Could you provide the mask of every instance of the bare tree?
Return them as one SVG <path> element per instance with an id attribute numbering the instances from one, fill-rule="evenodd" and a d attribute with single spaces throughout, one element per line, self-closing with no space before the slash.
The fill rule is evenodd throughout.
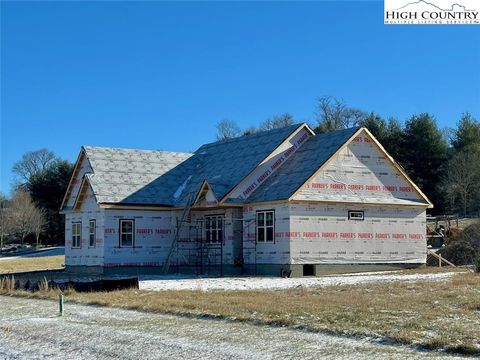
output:
<path id="1" fill-rule="evenodd" d="M 217 132 L 217 140 L 225 140 L 233 138 L 240 136 L 241 132 L 241 131 L 237 124 L 233 121 L 228 119 L 224 119 L 216 124 Z"/>
<path id="2" fill-rule="evenodd" d="M 325 96 L 318 99 L 316 115 L 318 126 L 316 130 L 320 132 L 324 132 L 333 131 L 350 127 L 355 126 L 366 117 L 365 113 L 359 109 L 347 107 L 343 101 L 329 96 Z"/>
<path id="3" fill-rule="evenodd" d="M 359 124 L 360 122 L 368 116 L 365 112 L 359 109 L 355 108 L 348 108 L 344 110 L 343 119 L 344 127 L 347 128 L 360 125 Z"/>
<path id="4" fill-rule="evenodd" d="M 36 247 L 38 248 L 40 244 L 40 237 L 41 233 L 45 230 L 47 223 L 45 211 L 42 209 L 36 208 L 36 211 L 33 212 L 31 221 L 32 223 L 32 231 L 35 235 L 36 239 Z"/>
<path id="5" fill-rule="evenodd" d="M 247 128 L 243 131 L 242 135 L 252 135 L 258 132 L 259 131 L 255 126 L 251 126 Z"/>
<path id="6" fill-rule="evenodd" d="M 44 148 L 35 151 L 31 151 L 24 154 L 21 159 L 14 164 L 12 169 L 13 173 L 17 175 L 21 180 L 22 182 L 26 182 L 34 175 L 39 172 L 44 170 L 52 163 L 56 160 L 54 153 Z"/>
<path id="7" fill-rule="evenodd" d="M 293 116 L 287 112 L 281 115 L 276 115 L 263 121 L 260 125 L 260 130 L 264 131 L 265 130 L 270 130 L 284 127 L 292 125 L 295 123 Z"/>
<path id="8" fill-rule="evenodd" d="M 13 196 L 10 209 L 11 219 L 11 226 L 12 232 L 21 238 L 21 244 L 23 245 L 25 237 L 29 234 L 33 233 L 36 230 L 34 226 L 35 218 L 40 210 L 36 208 L 29 193 L 23 189 L 18 189 Z"/>
<path id="9" fill-rule="evenodd" d="M 479 194 L 480 190 L 480 156 L 475 153 L 471 153 L 459 152 L 449 162 L 447 166 L 445 181 L 445 186 L 448 196 L 453 204 L 454 199 L 460 199 L 464 216 L 467 214 L 468 206 L 473 197 Z"/>
<path id="10" fill-rule="evenodd" d="M 11 217 L 8 199 L 2 194 L 0 194 L 0 255 L 4 246 L 4 241 L 6 237 L 10 234 L 11 230 Z"/>

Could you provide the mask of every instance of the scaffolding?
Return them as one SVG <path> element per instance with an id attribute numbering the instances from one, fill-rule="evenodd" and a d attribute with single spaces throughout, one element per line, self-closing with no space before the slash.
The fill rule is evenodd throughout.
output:
<path id="1" fill-rule="evenodd" d="M 208 220 L 205 217 L 192 220 L 191 215 L 177 225 L 181 227 L 178 231 L 178 237 L 175 243 L 176 260 L 175 265 L 177 275 L 183 271 L 195 274 L 199 276 L 224 276 L 226 263 L 225 252 L 226 241 L 234 241 L 238 242 L 235 247 L 237 251 L 237 256 L 232 255 L 233 258 L 228 265 L 242 268 L 241 272 L 243 273 L 246 264 L 252 267 L 253 274 L 257 274 L 257 262 L 255 228 L 255 219 L 233 218 L 223 218 L 221 225 L 221 229 L 222 237 L 216 241 L 207 238 L 206 224 Z M 232 227 L 232 239 L 226 239 L 225 233 L 225 228 L 227 224 Z"/>
<path id="2" fill-rule="evenodd" d="M 214 242 L 208 241 L 205 235 L 205 219 L 198 219 L 194 221 L 190 220 L 184 224 L 182 231 L 184 232 L 183 236 L 178 239 L 176 250 L 176 268 L 177 274 L 183 268 L 198 275 L 215 275 L 223 276 L 223 260 L 224 256 L 223 251 L 225 240 L 223 239 Z M 224 224 L 222 223 L 223 230 L 224 232 Z"/>
<path id="3" fill-rule="evenodd" d="M 438 216 L 427 216 L 427 225 L 426 232 L 427 244 L 435 248 L 441 247 L 444 243 L 445 239 L 449 234 L 451 229 L 454 228 L 453 224 L 457 224 L 456 225 L 457 230 L 459 226 L 458 219 L 459 221 L 458 215 L 442 215 Z"/>

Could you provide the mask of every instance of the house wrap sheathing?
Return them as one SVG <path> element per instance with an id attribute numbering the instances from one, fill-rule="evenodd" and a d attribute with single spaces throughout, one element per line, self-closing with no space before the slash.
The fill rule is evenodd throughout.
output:
<path id="1" fill-rule="evenodd" d="M 62 207 L 66 220 L 66 267 L 73 271 L 121 272 L 128 271 L 160 271 L 167 262 L 171 271 L 204 273 L 212 270 L 221 274 L 242 273 L 309 275 L 344 269 L 415 265 L 424 264 L 426 259 L 425 211 L 433 205 L 365 128 L 355 128 L 315 135 L 305 123 L 205 145 L 193 153 L 182 153 L 91 147 L 82 147 Z"/>

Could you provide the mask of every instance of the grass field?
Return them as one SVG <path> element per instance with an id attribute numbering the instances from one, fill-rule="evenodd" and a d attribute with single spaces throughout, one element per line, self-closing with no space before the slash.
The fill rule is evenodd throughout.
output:
<path id="1" fill-rule="evenodd" d="M 64 268 L 65 257 L 62 254 L 57 256 L 28 257 L 0 258 L 0 274 L 6 274 L 16 272 L 21 272 L 43 270 L 49 270 L 60 269 Z"/>
<path id="2" fill-rule="evenodd" d="M 266 359 L 306 359 L 405 360 L 463 360 L 458 356 L 453 357 L 443 353 L 419 351 L 413 348 L 353 337 L 333 336 L 319 332 L 298 331 L 288 327 L 258 326 L 250 323 L 234 321 L 216 321 L 118 309 L 68 303 L 64 317 L 57 316 L 58 306 L 56 302 L 7 296 L 0 296 L 0 359 L 37 359 L 60 360 L 109 359 L 228 359 L 243 360 Z"/>
<path id="3" fill-rule="evenodd" d="M 466 354 L 480 354 L 480 275 L 469 272 L 462 272 L 445 281 L 429 281 L 382 283 L 365 285 L 334 286 L 318 289 L 301 287 L 293 290 L 265 291 L 173 291 L 153 292 L 134 289 L 111 292 L 80 293 L 72 291 L 65 292 L 67 301 L 150 312 L 176 314 L 197 317 L 206 317 L 254 322 L 262 324 L 296 327 L 317 331 L 365 337 L 382 337 L 398 343 L 419 346 L 431 349 L 441 349 Z M 18 296 L 57 298 L 59 292 L 52 290 L 34 293 L 14 292 Z"/>
<path id="4" fill-rule="evenodd" d="M 480 223 L 480 218 L 467 218 L 465 219 L 460 219 L 459 222 L 459 227 L 460 229 L 464 229 L 469 226 L 473 224 L 477 224 Z M 456 224 L 454 220 L 451 224 L 455 226 Z"/>

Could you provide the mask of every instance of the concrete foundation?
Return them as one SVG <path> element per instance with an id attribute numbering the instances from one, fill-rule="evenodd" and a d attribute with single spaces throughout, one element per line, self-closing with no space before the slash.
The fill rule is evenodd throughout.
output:
<path id="1" fill-rule="evenodd" d="M 179 274 L 203 276 L 238 276 L 242 275 L 257 276 L 279 276 L 290 277 L 321 276 L 335 274 L 355 273 L 377 271 L 388 271 L 405 269 L 422 267 L 426 264 L 257 264 L 255 265 L 247 264 L 242 267 L 230 265 L 216 266 L 200 269 L 191 266 L 171 267 L 168 274 Z M 117 267 L 83 266 L 68 266 L 65 271 L 66 274 L 77 277 L 96 276 L 127 276 L 150 275 L 162 275 L 162 266 L 152 267 L 139 266 Z"/>
<path id="2" fill-rule="evenodd" d="M 292 272 L 291 277 L 316 276 L 320 276 L 336 274 L 356 273 L 378 271 L 389 271 L 415 268 L 425 266 L 425 264 L 313 264 L 309 266 L 301 264 L 297 264 L 293 265 L 290 265 Z M 313 273 L 310 271 L 313 270 Z"/>
<path id="3" fill-rule="evenodd" d="M 79 276 L 127 276 L 150 275 L 163 275 L 163 266 L 124 266 L 112 267 L 90 266 L 67 266 L 64 273 Z M 243 274 L 243 271 L 241 267 L 225 264 L 199 268 L 192 266 L 178 266 L 180 267 L 171 266 L 168 273 L 172 275 L 179 274 L 205 276 L 221 276 L 222 274 L 228 276 L 238 276 Z"/>
<path id="4" fill-rule="evenodd" d="M 254 265 L 244 265 L 244 274 L 249 275 L 281 276 L 290 277 L 319 276 L 335 274 L 355 273 L 377 271 L 388 271 L 415 268 L 425 266 L 425 264 L 285 264 L 281 265 L 277 264 L 258 264 Z"/>

